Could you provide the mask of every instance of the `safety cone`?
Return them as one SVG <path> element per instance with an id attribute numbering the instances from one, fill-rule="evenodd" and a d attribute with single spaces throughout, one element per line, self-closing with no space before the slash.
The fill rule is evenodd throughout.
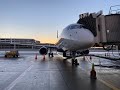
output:
<path id="1" fill-rule="evenodd" d="M 105 52 L 105 56 L 108 56 L 106 54 Z"/>
<path id="2" fill-rule="evenodd" d="M 36 53 L 35 59 L 37 60 L 37 55 Z"/>
<path id="3" fill-rule="evenodd" d="M 90 56 L 90 61 L 92 58 L 92 56 Z"/>
<path id="4" fill-rule="evenodd" d="M 92 69 L 90 73 L 90 78 L 92 79 L 96 79 L 96 72 L 94 66 L 94 62 L 92 65 Z"/>
<path id="5" fill-rule="evenodd" d="M 43 60 L 45 60 L 45 55 L 43 55 Z"/>

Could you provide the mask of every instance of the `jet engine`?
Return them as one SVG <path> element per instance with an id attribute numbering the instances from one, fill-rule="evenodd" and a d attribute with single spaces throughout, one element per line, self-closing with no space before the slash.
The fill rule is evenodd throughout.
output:
<path id="1" fill-rule="evenodd" d="M 42 55 L 46 55 L 48 51 L 49 50 L 45 47 L 41 47 L 39 51 L 40 54 Z"/>

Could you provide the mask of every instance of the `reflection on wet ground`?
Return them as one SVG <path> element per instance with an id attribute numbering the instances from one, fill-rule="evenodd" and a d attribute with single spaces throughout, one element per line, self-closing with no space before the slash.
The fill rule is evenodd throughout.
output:
<path id="1" fill-rule="evenodd" d="M 7 59 L 3 57 L 0 58 L 0 90 L 109 90 L 113 89 L 120 90 L 117 88 L 120 88 L 119 85 L 120 77 L 119 79 L 120 74 L 119 69 L 103 67 L 96 66 L 95 68 L 97 73 L 97 79 L 95 80 L 90 78 L 89 74 L 91 69 L 91 62 L 90 64 L 89 56 L 85 58 L 88 58 L 89 59 L 84 60 L 80 56 L 78 59 L 80 64 L 77 68 L 76 66 L 73 67 L 70 62 L 72 62 L 69 60 L 65 62 L 62 61 L 63 59 L 57 55 L 56 54 L 54 58 L 48 58 L 46 55 L 46 60 L 44 61 L 42 56 L 38 55 L 38 59 L 36 61 L 35 59 L 35 55 L 33 54 L 29 55 L 25 54 L 26 55 L 22 55 L 17 59 L 16 57 L 15 59 L 9 58 L 11 59 L 7 58 Z M 91 61 L 93 64 L 93 61 L 96 65 L 99 64 L 99 59 L 93 56 Z M 112 62 L 101 59 L 101 63 L 102 65 L 104 64 L 106 65 L 110 63 L 112 64 Z M 114 72 L 111 71 L 113 70 Z"/>

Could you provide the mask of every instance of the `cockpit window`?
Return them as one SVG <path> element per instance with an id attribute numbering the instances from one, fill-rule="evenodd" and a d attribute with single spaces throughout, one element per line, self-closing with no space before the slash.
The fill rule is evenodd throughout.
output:
<path id="1" fill-rule="evenodd" d="M 72 27 L 71 25 L 69 29 L 79 29 L 83 27 L 80 25 L 72 25 Z"/>
<path id="2" fill-rule="evenodd" d="M 72 25 L 65 28 L 68 30 L 71 29 L 76 29 L 87 28 L 83 25 Z"/>
<path id="3" fill-rule="evenodd" d="M 82 25 L 83 28 L 88 28 L 86 26 Z"/>

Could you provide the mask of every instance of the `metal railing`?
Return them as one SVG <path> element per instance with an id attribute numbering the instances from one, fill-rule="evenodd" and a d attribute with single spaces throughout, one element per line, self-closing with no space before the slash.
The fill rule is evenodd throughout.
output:
<path id="1" fill-rule="evenodd" d="M 120 5 L 113 5 L 115 6 L 111 6 L 109 10 L 109 14 L 120 14 Z"/>

